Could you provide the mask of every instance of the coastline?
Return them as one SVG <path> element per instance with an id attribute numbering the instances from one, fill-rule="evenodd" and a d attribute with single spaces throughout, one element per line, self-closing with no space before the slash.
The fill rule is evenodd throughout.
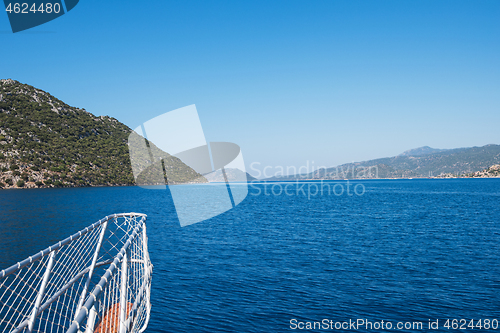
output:
<path id="1" fill-rule="evenodd" d="M 285 182 L 298 182 L 307 181 L 305 182 L 313 181 L 317 182 L 324 181 L 366 181 L 389 180 L 436 180 L 459 179 L 500 179 L 500 175 L 495 177 L 428 177 L 398 178 L 363 178 L 341 179 L 314 179 L 310 178 L 286 180 L 281 180 L 277 179 L 273 180 L 261 180 L 257 179 L 246 182 L 248 183 L 262 183 Z M 111 185 L 95 185 L 73 186 L 53 186 L 29 187 L 23 186 L 25 187 L 8 186 L 10 187 L 0 187 L 0 190 L 12 190 L 45 189 L 79 188 L 108 187 L 128 187 L 141 186 L 136 184 L 115 184 Z M 198 183 L 176 184 L 165 184 L 169 186 L 172 185 L 201 184 L 215 184 L 220 182 L 208 182 L 206 183 Z"/>

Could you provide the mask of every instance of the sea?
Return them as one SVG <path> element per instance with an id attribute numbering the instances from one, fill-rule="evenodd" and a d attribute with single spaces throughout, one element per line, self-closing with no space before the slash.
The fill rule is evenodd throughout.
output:
<path id="1" fill-rule="evenodd" d="M 413 179 L 409 180 L 367 180 L 322 182 L 252 183 L 247 198 L 233 209 L 203 222 L 180 227 L 169 190 L 150 190 L 137 187 L 109 187 L 0 190 L 0 270 L 5 268 L 74 233 L 107 215 L 124 212 L 146 213 L 150 256 L 154 266 L 151 299 L 152 306 L 150 322 L 146 332 L 400 332 L 500 332 L 500 179 Z"/>

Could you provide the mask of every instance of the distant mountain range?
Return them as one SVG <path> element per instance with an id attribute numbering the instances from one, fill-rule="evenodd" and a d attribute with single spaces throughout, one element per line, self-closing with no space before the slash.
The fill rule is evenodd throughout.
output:
<path id="1" fill-rule="evenodd" d="M 83 109 L 70 106 L 46 92 L 29 85 L 9 79 L 0 81 L 0 188 L 98 186 L 125 185 L 133 185 L 134 183 L 128 148 L 128 138 L 132 130 L 116 119 L 106 116 L 97 117 Z M 204 178 L 177 158 L 163 153 L 165 167 L 175 170 L 168 179 L 169 185 L 195 179 L 199 182 L 207 182 Z M 158 149 L 153 143 L 149 142 L 150 149 Z M 149 161 L 141 167 L 147 170 Z"/>
<path id="2" fill-rule="evenodd" d="M 312 179 L 346 179 L 369 178 L 413 178 L 434 177 L 446 174 L 459 175 L 465 175 L 484 170 L 493 165 L 500 163 L 500 145 L 492 144 L 481 147 L 462 148 L 452 149 L 435 149 L 426 146 L 406 151 L 398 156 L 382 158 L 360 162 L 349 163 L 330 168 L 317 170 L 307 174 L 294 175 L 279 177 L 273 177 L 266 179 L 270 181 L 279 180 Z"/>
<path id="3" fill-rule="evenodd" d="M 399 155 L 400 156 L 421 156 L 436 153 L 448 151 L 450 149 L 438 149 L 432 148 L 428 146 L 424 146 L 424 147 L 415 148 L 415 149 L 408 150 Z"/>

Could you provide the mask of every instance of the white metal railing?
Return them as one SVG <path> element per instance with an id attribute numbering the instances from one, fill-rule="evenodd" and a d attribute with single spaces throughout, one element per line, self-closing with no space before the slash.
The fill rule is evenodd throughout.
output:
<path id="1" fill-rule="evenodd" d="M 144 331 L 149 321 L 150 309 L 150 294 L 152 269 L 147 246 L 146 215 L 137 213 L 111 214 L 81 231 L 26 259 L 0 272 L 0 332 L 80 332 L 93 333 L 115 332 L 123 333 Z"/>

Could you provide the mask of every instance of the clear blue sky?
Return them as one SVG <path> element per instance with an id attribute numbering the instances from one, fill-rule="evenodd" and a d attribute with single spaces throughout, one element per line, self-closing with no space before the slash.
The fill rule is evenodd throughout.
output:
<path id="1" fill-rule="evenodd" d="M 72 11 L 53 21 L 25 32 L 11 34 L 6 13 L 0 14 L 1 61 L 0 78 L 11 78 L 47 91 L 71 105 L 84 108 L 96 115 L 108 115 L 116 118 L 133 128 L 162 113 L 191 104 L 196 104 L 208 141 L 229 141 L 241 145 L 248 170 L 252 162 L 260 162 L 262 166 L 299 166 L 307 164 L 333 166 L 342 163 L 396 155 L 405 150 L 426 145 L 437 148 L 454 148 L 500 143 L 500 1 L 139 1 L 98 1 L 82 0 Z"/>

